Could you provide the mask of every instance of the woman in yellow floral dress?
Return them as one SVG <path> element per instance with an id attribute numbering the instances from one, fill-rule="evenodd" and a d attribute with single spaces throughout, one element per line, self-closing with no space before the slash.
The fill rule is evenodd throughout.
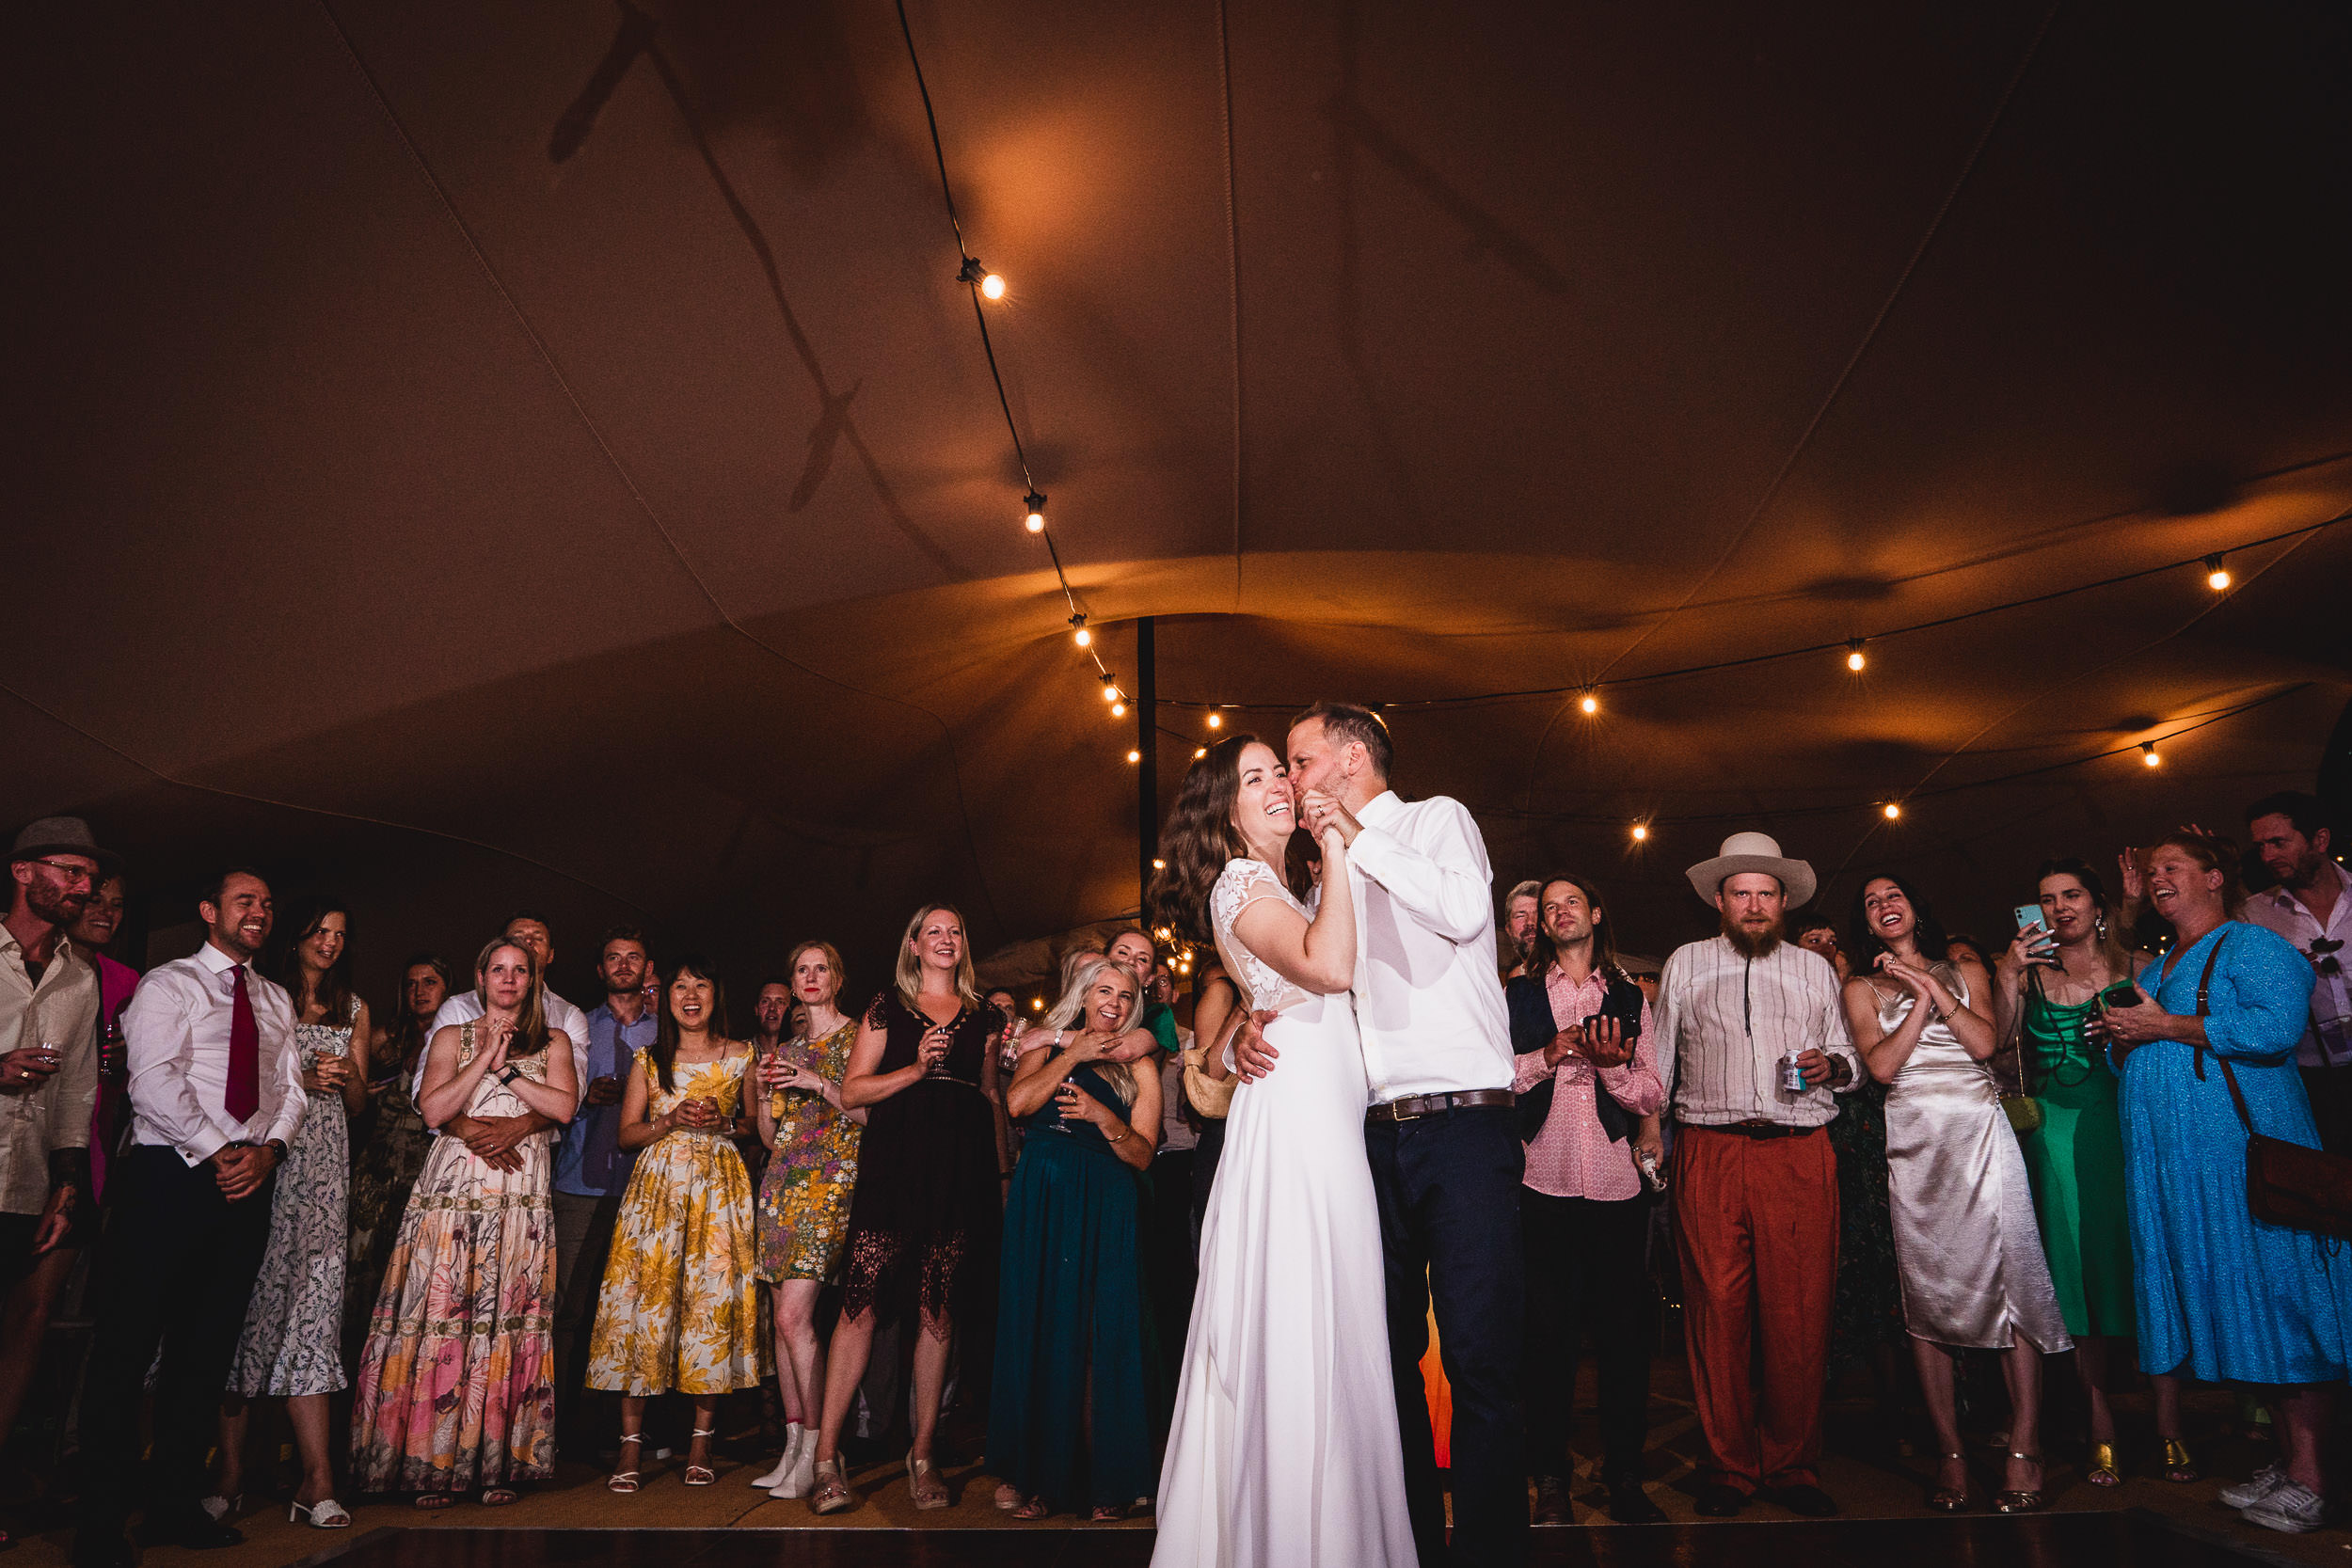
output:
<path id="1" fill-rule="evenodd" d="M 838 1275 L 866 1111 L 842 1109 L 840 1088 L 858 1024 L 836 1009 L 845 976 L 839 953 L 830 942 L 815 941 L 800 943 L 787 959 L 788 982 L 805 1025 L 756 1066 L 757 1081 L 770 1092 L 757 1098 L 757 1132 L 772 1151 L 758 1194 L 755 1236 L 759 1277 L 771 1287 L 778 1381 L 787 1420 L 785 1452 L 775 1468 L 752 1481 L 779 1498 L 803 1497 L 813 1485 L 815 1438 L 822 1412 L 824 1358 L 815 1319 L 819 1291 Z"/>
<path id="2" fill-rule="evenodd" d="M 751 1186 L 741 1157 L 730 1140 L 751 1053 L 724 1037 L 724 990 L 707 962 L 686 957 L 674 966 L 654 1044 L 636 1054 L 626 1088 L 617 1142 L 642 1150 L 623 1199 L 605 1273 L 590 1348 L 589 1386 L 624 1395 L 621 1465 L 607 1484 L 616 1493 L 639 1490 L 644 1399 L 675 1389 L 694 1398 L 695 1422 L 684 1480 L 689 1486 L 713 1482 L 709 1446 L 719 1395 L 758 1386 L 762 1378 Z"/>

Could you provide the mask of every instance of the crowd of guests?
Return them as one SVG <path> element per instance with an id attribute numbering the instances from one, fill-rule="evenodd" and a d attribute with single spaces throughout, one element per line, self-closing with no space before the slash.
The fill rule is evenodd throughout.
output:
<path id="1" fill-rule="evenodd" d="M 856 991 L 834 945 L 803 941 L 757 990 L 740 1039 L 717 970 L 615 927 L 596 952 L 602 999 L 585 1013 L 549 989 L 553 931 L 518 911 L 461 969 L 417 955 L 386 1017 L 353 991 L 350 913 L 331 897 L 279 911 L 259 872 L 229 869 L 202 890 L 200 948 L 139 974 L 110 953 L 125 913 L 123 869 L 77 818 L 48 818 L 16 836 L 0 961 L 0 1431 L 12 1426 L 77 1253 L 92 1258 L 76 1562 L 113 1568 L 145 1544 L 232 1544 L 255 1402 L 279 1402 L 302 1468 L 291 1514 L 323 1529 L 349 1524 L 341 1491 L 499 1506 L 553 1473 L 559 1444 L 612 1455 L 607 1486 L 633 1494 L 667 1448 L 648 1402 L 684 1396 L 683 1484 L 713 1485 L 722 1397 L 772 1384 L 782 1452 L 751 1484 L 826 1514 L 855 1506 L 842 1447 L 882 1364 L 911 1364 L 906 1483 L 915 1508 L 946 1507 L 936 1429 L 956 1388 L 983 1402 L 996 1506 L 1028 1519 L 1065 1510 L 1113 1519 L 1150 1506 L 1245 1010 L 1217 960 L 1200 956 L 1181 1022 L 1175 975 L 1143 929 L 1067 955 L 1054 1006 L 1033 1022 L 1007 991 L 982 992 L 961 916 L 946 905 L 915 911 L 883 984 Z M 1849 1363 L 1891 1378 L 1902 1340 L 1937 1448 L 1931 1504 L 1956 1512 L 1979 1501 L 1960 1434 L 1958 1354 L 1994 1353 L 2010 1397 L 1997 1512 L 2047 1502 L 2042 1358 L 2072 1351 L 2090 1484 L 2123 1476 L 2112 1397 L 2127 1356 L 2152 1380 L 2164 1477 L 2198 1479 L 2180 1413 L 2184 1380 L 2234 1384 L 2278 1458 L 2223 1498 L 2271 1529 L 2317 1528 L 2333 1387 L 2352 1364 L 2352 1272 L 2334 1272 L 2331 1239 L 2256 1218 L 2247 1201 L 2247 1132 L 2352 1154 L 2352 1006 L 2340 957 L 2352 902 L 2317 800 L 2280 794 L 2249 808 L 2246 834 L 2272 886 L 2249 898 L 2232 839 L 2191 827 L 2118 857 L 2113 880 L 2082 858 L 2047 861 L 2005 944 L 1948 933 L 1909 878 L 1866 876 L 1841 921 L 1818 910 L 1814 871 L 1760 832 L 1736 834 L 1688 877 L 1721 928 L 1657 964 L 1625 952 L 1601 883 L 1573 873 L 1522 881 L 1500 900 L 1523 1169 L 1525 1461 L 1537 1524 L 1566 1524 L 1576 1373 L 1588 1338 L 1597 1366 L 1600 1481 L 1618 1521 L 1662 1519 L 1643 1474 L 1657 1274 L 1676 1272 L 1707 1462 L 1697 1511 L 1728 1517 L 1762 1494 L 1805 1515 L 1836 1511 L 1818 1475 L 1824 1387 Z M 152 1449 L 138 1466 L 151 1370 Z"/>

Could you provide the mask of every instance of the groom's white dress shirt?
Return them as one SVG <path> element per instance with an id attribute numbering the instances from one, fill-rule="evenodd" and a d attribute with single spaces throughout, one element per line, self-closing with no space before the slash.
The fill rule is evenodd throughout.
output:
<path id="1" fill-rule="evenodd" d="M 1361 828 L 1349 848 L 1350 877 L 1358 910 L 1358 960 L 1353 989 L 1372 1103 L 1436 1093 L 1512 1088 L 1516 1067 L 1498 965 L 1489 862 L 1471 812 L 1452 798 L 1437 797 L 1407 803 L 1387 790 L 1355 814 Z"/>

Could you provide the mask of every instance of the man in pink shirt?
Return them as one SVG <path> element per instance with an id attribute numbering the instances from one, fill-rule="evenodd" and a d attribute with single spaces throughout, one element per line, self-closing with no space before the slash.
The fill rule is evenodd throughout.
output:
<path id="1" fill-rule="evenodd" d="M 1645 1257 L 1649 1206 L 1629 1135 L 1635 1119 L 1659 1112 L 1665 1093 L 1654 1056 L 1647 1003 L 1615 960 L 1614 933 L 1597 887 L 1586 879 L 1561 875 L 1540 885 L 1538 926 L 1530 943 L 1525 974 L 1506 986 L 1517 1062 L 1515 1088 L 1524 1098 L 1548 1080 L 1553 1085 L 1549 1109 L 1527 1148 L 1520 1208 L 1526 1257 L 1528 1463 L 1537 1489 L 1534 1526 L 1567 1525 L 1568 1435 L 1581 1339 L 1590 1329 L 1597 1354 L 1602 1465 L 1611 1517 L 1621 1524 L 1661 1522 L 1666 1516 L 1642 1489 L 1641 1469 L 1645 1446 L 1648 1356 L 1642 1323 L 1648 1286 Z"/>

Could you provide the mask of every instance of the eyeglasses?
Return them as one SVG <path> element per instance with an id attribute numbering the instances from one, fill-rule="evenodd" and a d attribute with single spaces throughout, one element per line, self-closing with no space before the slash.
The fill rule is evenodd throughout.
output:
<path id="1" fill-rule="evenodd" d="M 46 859 L 37 859 L 32 863 L 47 867 L 62 876 L 70 885 L 78 881 L 95 887 L 101 879 L 103 873 L 80 865 L 67 863 Z"/>

